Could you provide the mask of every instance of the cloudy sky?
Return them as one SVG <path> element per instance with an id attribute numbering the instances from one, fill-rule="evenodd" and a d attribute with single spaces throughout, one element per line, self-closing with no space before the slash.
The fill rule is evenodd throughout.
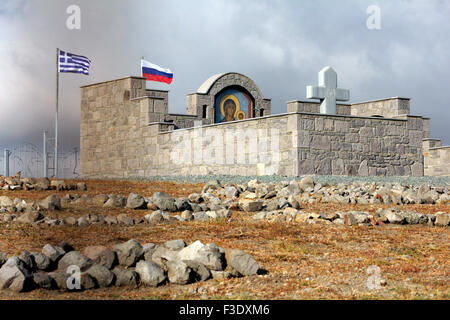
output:
<path id="1" fill-rule="evenodd" d="M 185 113 L 185 94 L 194 92 L 212 74 L 234 71 L 248 75 L 259 85 L 265 97 L 272 98 L 272 113 L 286 112 L 286 101 L 305 98 L 305 85 L 317 84 L 317 73 L 323 66 L 330 65 L 338 72 L 339 87 L 351 89 L 351 102 L 396 96 L 411 97 L 411 113 L 431 117 L 431 135 L 450 145 L 450 92 L 449 88 L 450 58 L 450 1 L 367 1 L 233 0 L 163 0 L 159 1 L 73 0 L 0 0 L 0 148 L 25 141 L 41 145 L 42 131 L 47 129 L 52 136 L 54 130 L 56 47 L 74 53 L 88 56 L 92 61 L 90 76 L 62 74 L 60 78 L 60 140 L 63 149 L 70 150 L 79 144 L 80 86 L 131 75 L 139 75 L 139 57 L 144 56 L 149 61 L 171 69 L 175 73 L 172 85 L 148 83 L 148 88 L 169 89 L 169 108 L 171 112 Z M 74 4 L 81 8 L 81 30 L 70 30 L 66 27 L 67 7 Z M 365 24 L 369 16 L 365 10 L 371 5 L 377 5 L 381 10 L 381 30 L 369 30 Z"/>

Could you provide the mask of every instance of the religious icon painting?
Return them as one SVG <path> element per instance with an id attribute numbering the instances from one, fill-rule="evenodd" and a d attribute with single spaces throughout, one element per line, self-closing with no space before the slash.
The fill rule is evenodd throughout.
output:
<path id="1" fill-rule="evenodd" d="M 248 119 L 253 117 L 253 99 L 247 93 L 235 88 L 229 88 L 224 90 L 216 96 L 215 103 L 215 122 L 218 123 L 240 120 Z"/>

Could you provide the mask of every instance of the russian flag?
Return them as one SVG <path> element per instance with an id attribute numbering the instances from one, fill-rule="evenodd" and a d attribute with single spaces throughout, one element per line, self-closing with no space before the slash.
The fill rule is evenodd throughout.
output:
<path id="1" fill-rule="evenodd" d="M 170 69 L 166 69 L 154 64 L 149 62 L 145 60 L 141 60 L 141 63 L 142 77 L 146 78 L 146 80 L 151 81 L 165 82 L 165 83 L 169 84 L 172 82 L 173 78 L 173 74 Z"/>

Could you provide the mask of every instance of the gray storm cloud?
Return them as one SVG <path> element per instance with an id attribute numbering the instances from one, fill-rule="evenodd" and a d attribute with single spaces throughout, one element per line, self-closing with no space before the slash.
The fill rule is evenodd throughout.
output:
<path id="1" fill-rule="evenodd" d="M 169 107 L 171 112 L 185 113 L 185 95 L 193 92 L 212 74 L 230 71 L 236 71 L 250 76 L 260 87 L 265 96 L 272 99 L 273 113 L 286 112 L 286 100 L 305 99 L 305 86 L 317 83 L 317 72 L 325 65 L 332 65 L 338 73 L 340 87 L 351 89 L 352 102 L 396 96 L 411 97 L 411 110 L 413 114 L 431 117 L 431 135 L 450 145 L 450 115 L 449 100 L 450 42 L 448 35 L 450 31 L 450 3 L 446 1 L 294 1 L 218 1 L 195 0 L 189 1 L 114 1 L 108 0 L 86 1 L 36 0 L 32 1 L 2 0 L 0 7 L 0 111 L 2 123 L 0 129 L 0 147 L 25 141 L 41 144 L 43 130 L 48 130 L 52 136 L 54 128 L 56 47 L 75 53 L 88 56 L 92 61 L 90 76 L 62 74 L 60 78 L 60 141 L 64 150 L 79 145 L 80 86 L 130 75 L 139 75 L 139 60 L 141 56 L 174 72 L 174 80 L 171 85 L 148 83 L 148 87 L 170 90 Z M 81 30 L 66 29 L 66 8 L 73 3 L 81 8 Z M 381 30 L 370 30 L 366 28 L 367 8 L 371 3 L 381 7 Z"/>

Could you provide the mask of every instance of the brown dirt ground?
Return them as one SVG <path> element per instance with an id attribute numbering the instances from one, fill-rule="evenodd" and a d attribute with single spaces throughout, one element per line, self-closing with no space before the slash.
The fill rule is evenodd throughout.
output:
<path id="1" fill-rule="evenodd" d="M 438 299 L 450 299 L 450 228 L 432 227 L 423 225 L 409 226 L 390 225 L 373 227 L 314 224 L 316 225 L 256 222 L 251 219 L 253 214 L 234 211 L 231 221 L 197 222 L 172 222 L 154 226 L 138 225 L 130 227 L 94 225 L 87 227 L 75 227 L 67 226 L 53 227 L 21 225 L 14 223 L 0 223 L 0 251 L 10 254 L 19 254 L 22 250 L 39 251 L 47 243 L 57 244 L 65 240 L 81 251 L 88 245 L 104 245 L 108 246 L 134 238 L 142 243 L 152 242 L 158 244 L 171 239 L 183 238 L 188 244 L 198 239 L 205 243 L 213 242 L 225 248 L 237 248 L 252 254 L 268 274 L 220 281 L 213 280 L 183 286 L 177 285 L 168 285 L 156 288 L 116 288 L 98 289 L 75 293 L 40 290 L 17 294 L 7 291 L 0 291 L 0 299 Z M 86 180 L 88 191 L 69 191 L 73 193 L 94 195 L 113 193 L 127 195 L 132 191 L 147 197 L 158 191 L 163 191 L 175 196 L 186 196 L 193 192 L 200 192 L 203 184 L 186 184 L 167 182 L 140 182 L 100 180 Z M 143 217 L 149 211 L 139 210 L 70 206 L 58 212 L 54 211 L 44 214 L 57 217 L 85 215 L 89 213 L 116 215 L 123 213 Z M 68 191 L 0 191 L 0 195 L 29 200 L 40 200 L 53 193 L 64 196 Z M 346 206 L 313 204 L 302 207 L 307 211 L 363 210 L 373 212 L 378 208 L 387 206 Z M 366 270 L 372 265 L 380 267 L 381 278 L 387 282 L 381 289 L 371 290 L 366 285 L 369 275 Z M 424 213 L 450 212 L 450 205 L 409 205 L 400 207 Z M 84 180 L 67 180 L 67 182 L 76 182 Z"/>

